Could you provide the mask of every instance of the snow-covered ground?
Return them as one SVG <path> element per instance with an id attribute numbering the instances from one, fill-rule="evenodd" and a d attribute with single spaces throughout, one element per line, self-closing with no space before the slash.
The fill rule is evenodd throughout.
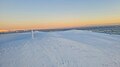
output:
<path id="1" fill-rule="evenodd" d="M 34 32 L 34 38 L 32 38 L 32 36 L 30 32 L 26 33 L 20 33 L 8 34 L 0 35 L 0 67 L 120 67 L 120 35 L 112 35 L 100 33 L 90 32 L 91 31 L 74 30 L 70 30 L 68 31 L 50 32 Z"/>

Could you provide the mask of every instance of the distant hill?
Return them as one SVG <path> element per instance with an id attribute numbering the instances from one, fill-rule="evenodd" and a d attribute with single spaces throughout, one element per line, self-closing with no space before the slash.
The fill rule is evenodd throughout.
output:
<path id="1" fill-rule="evenodd" d="M 98 26 L 84 27 L 71 28 L 67 28 L 55 29 L 41 29 L 43 30 L 39 29 L 34 29 L 34 31 L 40 31 L 47 32 L 60 31 L 73 30 L 71 29 L 78 30 L 89 30 L 95 32 L 104 33 L 111 34 L 115 34 L 120 35 L 120 25 L 114 25 L 110 26 Z M 0 32 L 0 34 L 4 34 L 13 33 L 20 33 L 27 32 L 31 32 L 31 30 L 16 30 L 16 31 L 2 32 Z"/>
<path id="2" fill-rule="evenodd" d="M 75 29 L 80 30 L 89 30 L 95 32 L 104 33 L 111 34 L 115 34 L 120 35 L 120 25 L 115 25 L 113 26 L 99 26 L 89 27 L 77 28 Z"/>

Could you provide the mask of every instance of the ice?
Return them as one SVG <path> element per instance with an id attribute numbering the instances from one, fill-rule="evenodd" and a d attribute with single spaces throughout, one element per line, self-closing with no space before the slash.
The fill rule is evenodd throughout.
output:
<path id="1" fill-rule="evenodd" d="M 20 33 L 8 34 L 0 35 L 0 67 L 120 67 L 120 35 L 112 35 L 100 33 L 90 32 L 92 31 L 74 30 L 69 30 L 69 31 L 51 32 L 35 32 L 34 30 L 34 39 L 32 39 L 31 32 L 25 33 Z"/>

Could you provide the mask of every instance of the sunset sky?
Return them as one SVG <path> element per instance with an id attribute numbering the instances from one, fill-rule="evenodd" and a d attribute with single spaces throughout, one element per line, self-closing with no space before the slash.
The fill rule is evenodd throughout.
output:
<path id="1" fill-rule="evenodd" d="M 77 27 L 85 26 L 102 25 L 109 25 L 120 24 L 120 0 L 0 0 L 0 31 L 14 30 L 23 29 L 42 29 L 59 28 Z"/>

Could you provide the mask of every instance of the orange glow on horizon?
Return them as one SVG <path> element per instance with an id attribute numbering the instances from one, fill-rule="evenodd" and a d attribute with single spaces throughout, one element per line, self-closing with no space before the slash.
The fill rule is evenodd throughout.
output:
<path id="1" fill-rule="evenodd" d="M 110 19 L 112 18 L 106 18 L 108 19 L 105 18 L 101 20 L 99 19 L 92 20 L 94 19 L 89 20 L 91 19 L 87 20 L 73 19 L 67 20 L 69 21 L 63 20 L 65 21 L 62 20 L 58 22 L 56 21 L 51 21 L 53 22 L 49 21 L 43 21 L 47 23 L 41 23 L 41 21 L 33 21 L 35 20 L 31 21 L 24 21 L 20 22 L 20 21 L 17 23 L 13 23 L 9 24 L 11 23 L 7 21 L 4 21 L 4 23 L 2 23 L 3 21 L 0 23 L 1 27 L 0 28 L 1 29 L 0 32 L 2 31 L 3 32 L 9 30 L 23 30 L 27 29 L 25 30 L 30 29 L 49 29 L 60 28 L 64 28 L 79 27 L 91 26 L 104 25 L 113 25 L 120 24 L 120 19 L 118 18 L 114 18 Z"/>
<path id="2" fill-rule="evenodd" d="M 0 32 L 8 32 L 8 30 L 0 30 Z"/>

